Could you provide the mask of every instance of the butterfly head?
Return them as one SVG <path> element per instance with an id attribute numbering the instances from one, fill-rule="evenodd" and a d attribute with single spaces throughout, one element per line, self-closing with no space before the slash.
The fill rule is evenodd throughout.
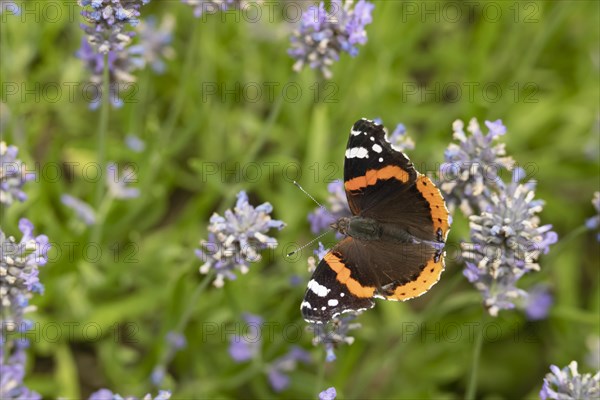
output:
<path id="1" fill-rule="evenodd" d="M 330 225 L 331 228 L 344 235 L 348 235 L 348 229 L 350 222 L 350 218 L 346 217 L 342 217 Z"/>

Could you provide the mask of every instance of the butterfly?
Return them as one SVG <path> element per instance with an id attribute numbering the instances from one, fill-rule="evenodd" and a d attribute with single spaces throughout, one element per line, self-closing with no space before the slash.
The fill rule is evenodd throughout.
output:
<path id="1" fill-rule="evenodd" d="M 444 254 L 443 250 L 450 226 L 449 214 L 440 191 L 428 177 L 418 172 L 406 155 L 394 148 L 387 139 L 385 129 L 382 125 L 363 118 L 355 123 L 351 130 L 345 154 L 344 169 L 344 187 L 352 217 L 341 217 L 331 227 L 345 236 L 319 262 L 309 282 L 300 308 L 304 319 L 312 323 L 325 323 L 344 312 L 359 312 L 374 307 L 374 298 L 401 301 L 407 300 L 424 294 L 438 281 L 444 268 Z"/>

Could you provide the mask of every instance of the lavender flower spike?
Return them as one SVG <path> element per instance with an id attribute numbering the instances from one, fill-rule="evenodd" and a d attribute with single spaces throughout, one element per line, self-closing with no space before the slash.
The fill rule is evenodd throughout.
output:
<path id="1" fill-rule="evenodd" d="M 42 398 L 38 393 L 30 390 L 22 383 L 25 375 L 25 364 L 26 358 L 24 346 L 15 341 L 16 347 L 12 354 L 8 354 L 7 344 L 3 342 L 0 345 L 0 399 L 17 399 L 38 400 Z"/>
<path id="2" fill-rule="evenodd" d="M 19 229 L 24 235 L 18 244 L 13 236 L 7 237 L 1 229 L 0 231 L 0 326 L 13 331 L 21 331 L 28 327 L 22 316 L 27 312 L 34 308 L 27 305 L 33 293 L 43 293 L 43 286 L 38 279 L 39 268 L 47 263 L 47 252 L 50 247 L 47 235 L 33 236 L 34 226 L 29 220 L 24 218 L 19 221 Z"/>
<path id="3" fill-rule="evenodd" d="M 35 173 L 25 173 L 25 165 L 21 160 L 17 158 L 18 150 L 17 146 L 8 146 L 4 141 L 0 141 L 0 203 L 6 205 L 10 205 L 16 200 L 23 202 L 28 197 L 21 189 L 26 182 L 35 178 Z"/>
<path id="4" fill-rule="evenodd" d="M 170 13 L 162 19 L 160 26 L 157 26 L 156 18 L 152 17 L 148 17 L 146 21 L 141 21 L 137 28 L 140 40 L 139 44 L 129 47 L 129 54 L 140 56 L 144 64 L 150 64 L 154 72 L 158 74 L 164 73 L 166 69 L 166 65 L 163 59 L 173 59 L 175 56 L 175 51 L 170 45 L 172 41 L 172 33 L 175 23 L 175 18 Z"/>
<path id="5" fill-rule="evenodd" d="M 362 324 L 351 322 L 356 318 L 359 313 L 347 313 L 342 317 L 335 317 L 329 324 L 312 324 L 307 328 L 312 331 L 314 335 L 312 341 L 313 345 L 316 346 L 320 344 L 324 345 L 326 352 L 326 362 L 333 362 L 336 358 L 334 350 L 336 348 L 341 344 L 346 344 L 351 345 L 354 341 L 354 337 L 348 335 L 349 331 L 359 329 Z"/>
<path id="6" fill-rule="evenodd" d="M 582 399 L 596 399 L 600 397 L 600 371 L 594 375 L 588 374 L 580 374 L 578 371 L 578 366 L 576 361 L 572 361 L 569 365 L 561 370 L 555 365 L 550 366 L 551 373 L 548 373 L 544 379 L 542 388 L 540 392 L 540 397 L 542 400 L 551 399 L 559 400 Z"/>
<path id="7" fill-rule="evenodd" d="M 88 36 L 88 41 L 93 47 L 96 52 L 103 54 L 107 54 L 111 51 L 121 51 L 130 43 L 134 33 L 127 30 L 127 24 L 133 27 L 138 24 L 140 13 L 139 11 L 142 5 L 148 4 L 150 0 L 79 0 L 79 5 L 84 8 L 81 14 L 90 25 L 82 24 L 82 28 Z"/>
<path id="8" fill-rule="evenodd" d="M 114 107 L 118 108 L 123 106 L 124 102 L 119 96 L 120 92 L 125 92 L 128 88 L 130 83 L 134 82 L 136 78 L 131 73 L 137 68 L 143 65 L 144 61 L 139 57 L 129 53 L 125 50 L 115 50 L 108 53 L 107 61 L 109 72 L 109 91 L 108 95 L 111 103 Z M 91 72 L 90 81 L 96 91 L 88 90 L 86 95 L 90 100 L 90 109 L 94 110 L 99 108 L 102 99 L 103 77 L 103 72 L 105 59 L 104 55 L 95 51 L 85 38 L 83 38 L 79 49 L 76 54 L 84 63 L 86 68 Z"/>
<path id="9" fill-rule="evenodd" d="M 282 221 L 271 219 L 272 206 L 268 203 L 264 203 L 255 208 L 248 201 L 248 197 L 243 190 L 237 194 L 237 200 L 234 211 L 226 210 L 223 217 L 215 213 L 210 219 L 208 240 L 200 242 L 202 249 L 196 249 L 196 256 L 205 263 L 200 267 L 200 273 L 206 274 L 213 269 L 216 273 L 215 286 L 222 287 L 225 279 L 235 279 L 235 271 L 239 271 L 244 274 L 248 272 L 250 263 L 260 261 L 260 251 L 269 248 L 273 249 L 278 245 L 277 240 L 265 234 L 272 228 L 282 229 L 285 225 Z"/>
<path id="10" fill-rule="evenodd" d="M 334 62 L 339 60 L 339 54 L 344 51 L 354 57 L 358 54 L 357 44 L 365 44 L 367 40 L 365 26 L 372 22 L 371 13 L 375 5 L 365 0 L 359 0 L 353 8 L 353 0 L 336 0 L 331 0 L 331 16 L 327 12 L 322 1 L 318 6 L 312 5 L 305 12 L 300 22 L 300 26 L 293 34 L 290 40 L 291 44 L 288 54 L 296 60 L 293 68 L 297 73 L 307 64 L 313 69 L 319 70 L 326 79 L 331 79 L 332 73 L 329 68 Z"/>
<path id="11" fill-rule="evenodd" d="M 524 274 L 541 269 L 536 261 L 542 253 L 546 254 L 549 250 L 549 246 L 557 241 L 557 234 L 551 230 L 551 225 L 541 225 L 537 214 L 543 210 L 543 201 L 534 199 L 535 184 L 531 182 L 524 184 L 517 183 L 524 174 L 523 170 L 519 168 L 514 171 L 513 180 L 508 186 L 499 182 L 500 190 L 489 195 L 489 203 L 481 215 L 470 215 L 471 243 L 462 243 L 462 255 L 466 262 L 464 275 L 483 294 L 485 307 L 492 316 L 497 316 L 499 310 L 514 308 L 514 302 L 517 298 L 526 296 L 526 292 L 517 288 L 516 283 Z"/>
<path id="12" fill-rule="evenodd" d="M 451 212 L 458 206 L 466 216 L 480 212 L 485 206 L 486 195 L 490 190 L 498 187 L 500 180 L 499 173 L 504 169 L 509 171 L 513 169 L 514 162 L 512 158 L 506 156 L 504 143 L 494 144 L 498 138 L 506 133 L 506 129 L 500 120 L 494 122 L 484 121 L 489 131 L 485 136 L 476 119 L 472 118 L 467 129 L 471 135 L 467 136 L 463 129 L 464 125 L 462 121 L 458 120 L 453 123 L 453 136 L 459 143 L 449 145 L 445 152 L 445 161 L 440 168 L 440 188 L 443 193 Z"/>

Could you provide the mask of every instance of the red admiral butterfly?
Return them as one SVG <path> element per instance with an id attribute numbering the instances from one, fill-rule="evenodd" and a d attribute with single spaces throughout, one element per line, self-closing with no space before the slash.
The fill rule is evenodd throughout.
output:
<path id="1" fill-rule="evenodd" d="M 404 301 L 421 295 L 429 290 L 439 279 L 444 268 L 443 249 L 449 229 L 449 216 L 442 194 L 428 177 L 417 172 L 407 156 L 393 148 L 386 138 L 383 126 L 362 118 L 352 128 L 345 155 L 344 174 L 344 185 L 349 206 L 353 216 L 341 218 L 331 226 L 346 236 L 320 261 L 309 283 L 301 307 L 302 315 L 306 321 L 314 323 L 325 323 L 341 313 L 368 309 L 374 306 L 373 298 Z"/>

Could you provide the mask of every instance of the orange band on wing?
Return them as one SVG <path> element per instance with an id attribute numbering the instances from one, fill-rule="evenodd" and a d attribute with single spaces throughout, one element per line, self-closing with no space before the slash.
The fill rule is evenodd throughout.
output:
<path id="1" fill-rule="evenodd" d="M 444 264 L 443 255 L 441 255 L 439 261 L 435 263 L 434 259 L 431 259 L 419 275 L 416 280 L 397 287 L 395 288 L 394 293 L 390 296 L 386 296 L 386 299 L 391 300 L 399 300 L 404 301 L 421 295 L 428 291 L 431 287 L 437 283 L 444 269 Z"/>
<path id="2" fill-rule="evenodd" d="M 444 241 L 449 230 L 449 226 L 448 217 L 449 213 L 446 207 L 445 202 L 439 190 L 431 180 L 425 175 L 420 175 L 417 179 L 416 184 L 417 188 L 429 204 L 434 231 L 435 232 L 441 228 Z"/>
<path id="3" fill-rule="evenodd" d="M 389 165 L 380 169 L 368 169 L 365 175 L 353 178 L 345 182 L 345 190 L 352 191 L 359 190 L 375 184 L 379 180 L 386 180 L 392 178 L 394 178 L 402 182 L 408 182 L 409 178 L 409 174 L 398 166 L 393 165 Z"/>
<path id="4" fill-rule="evenodd" d="M 337 275 L 336 280 L 346 286 L 351 294 L 360 298 L 368 298 L 373 297 L 375 291 L 375 287 L 362 286 L 358 281 L 350 277 L 351 272 L 337 256 L 336 256 L 331 252 L 325 255 L 324 259 L 328 265 Z"/>

